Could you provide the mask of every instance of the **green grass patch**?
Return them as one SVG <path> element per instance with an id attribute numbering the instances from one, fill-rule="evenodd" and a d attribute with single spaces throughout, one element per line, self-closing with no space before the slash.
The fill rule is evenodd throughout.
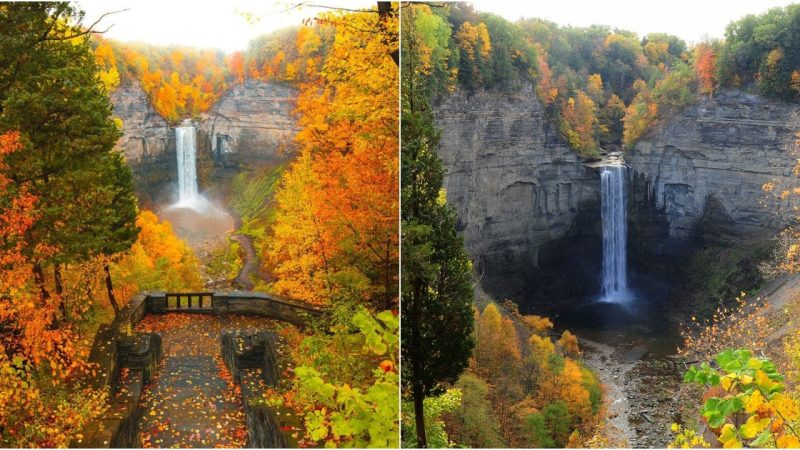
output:
<path id="1" fill-rule="evenodd" d="M 242 172 L 233 179 L 230 206 L 234 213 L 241 218 L 242 224 L 239 232 L 253 238 L 256 249 L 261 250 L 260 245 L 264 240 L 275 219 L 275 215 L 273 198 L 279 184 L 286 165 L 282 164 L 277 166 L 264 168 L 258 170 Z"/>

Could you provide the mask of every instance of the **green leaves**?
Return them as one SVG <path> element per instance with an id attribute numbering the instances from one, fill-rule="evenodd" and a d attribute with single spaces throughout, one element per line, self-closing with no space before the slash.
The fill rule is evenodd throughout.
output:
<path id="1" fill-rule="evenodd" d="M 390 311 L 384 311 L 374 315 L 362 306 L 356 306 L 338 317 L 333 325 L 328 328 L 329 334 L 307 338 L 303 345 L 307 351 L 316 354 L 336 353 L 323 358 L 316 357 L 313 365 L 300 365 L 294 369 L 295 377 L 294 385 L 300 399 L 312 409 L 305 414 L 305 425 L 309 438 L 329 446 L 344 447 L 398 447 L 399 409 L 397 399 L 399 395 L 398 382 L 399 376 L 395 368 L 398 350 L 398 317 Z M 373 367 L 370 376 L 350 373 L 356 368 L 364 365 Z M 337 361 L 334 366 L 329 365 L 330 361 Z"/>
<path id="2" fill-rule="evenodd" d="M 727 417 L 733 413 L 741 410 L 744 408 L 744 404 L 741 398 L 737 397 L 721 399 L 715 397 L 707 400 L 701 410 L 702 415 L 707 419 L 710 426 L 714 428 L 718 428 L 724 424 Z"/>
<path id="3" fill-rule="evenodd" d="M 718 370 L 703 362 L 700 367 L 692 366 L 684 376 L 685 382 L 713 388 L 723 392 L 722 396 L 707 398 L 700 411 L 711 429 L 718 433 L 718 439 L 724 448 L 761 447 L 773 441 L 778 447 L 794 445 L 797 439 L 794 429 L 787 426 L 786 421 L 793 422 L 800 418 L 800 408 L 796 400 L 784 394 L 783 378 L 778 372 L 773 362 L 765 358 L 755 358 L 749 350 L 741 348 L 734 350 L 726 350 L 718 354 L 715 359 Z M 677 435 L 672 445 L 679 446 L 687 441 L 686 431 Z"/>

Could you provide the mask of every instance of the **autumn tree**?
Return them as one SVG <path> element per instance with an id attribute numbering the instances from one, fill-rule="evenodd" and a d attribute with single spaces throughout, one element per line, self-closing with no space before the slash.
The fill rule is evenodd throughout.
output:
<path id="1" fill-rule="evenodd" d="M 354 13 L 347 15 L 322 15 L 321 23 L 335 28 L 336 38 L 318 78 L 301 86 L 296 112 L 300 129 L 295 138 L 299 153 L 297 161 L 290 166 L 276 195 L 278 204 L 272 242 L 265 257 L 275 268 L 278 279 L 274 286 L 279 293 L 315 303 L 324 303 L 342 291 L 349 291 L 378 310 L 396 307 L 397 295 L 398 232 L 397 228 L 398 190 L 397 161 L 397 109 L 398 71 L 382 36 L 368 31 L 376 28 L 381 17 L 376 14 Z M 305 254 L 300 261 L 295 257 Z"/>
<path id="2" fill-rule="evenodd" d="M 622 142 L 626 149 L 631 149 L 635 144 L 647 131 L 657 117 L 658 107 L 653 99 L 652 94 L 643 80 L 637 80 L 633 87 L 639 92 L 631 103 L 626 109 L 623 121 L 624 125 L 623 138 Z"/>
<path id="3" fill-rule="evenodd" d="M 401 150 L 402 154 L 402 197 L 401 227 L 403 231 L 402 250 L 402 314 L 404 326 L 402 332 L 403 386 L 413 402 L 418 446 L 427 447 L 424 418 L 424 397 L 441 393 L 443 382 L 454 382 L 466 367 L 473 345 L 471 334 L 473 329 L 471 267 L 463 246 L 463 241 L 455 227 L 456 218 L 451 208 L 447 206 L 441 193 L 443 169 L 436 151 L 439 135 L 433 124 L 433 118 L 427 99 L 429 95 L 418 71 L 420 44 L 411 19 L 403 14 L 403 77 Z"/>
<path id="4" fill-rule="evenodd" d="M 717 80 L 716 69 L 716 56 L 713 48 L 710 43 L 702 42 L 695 47 L 694 52 L 694 66 L 698 83 L 698 93 L 703 94 L 712 95 L 716 85 Z"/>
<path id="5" fill-rule="evenodd" d="M 20 131 L 24 149 L 9 156 L 9 164 L 14 170 L 9 175 L 15 183 L 29 183 L 31 193 L 37 197 L 37 222 L 26 232 L 27 246 L 41 302 L 51 297 L 45 284 L 44 266 L 53 265 L 56 293 L 62 290 L 60 283 L 62 265 L 87 259 L 104 247 L 117 244 L 109 242 L 121 236 L 111 229 L 132 224 L 133 217 L 129 213 L 125 222 L 108 223 L 109 212 L 135 208 L 129 170 L 113 150 L 120 133 L 111 117 L 111 106 L 104 89 L 99 83 L 95 56 L 90 48 L 88 36 L 76 21 L 82 15 L 71 8 L 48 4 L 37 4 L 44 14 L 37 26 L 50 38 L 33 48 L 22 72 L 14 77 L 3 100 L 0 129 Z M 8 20 L 25 20 L 31 12 L 28 5 L 10 5 L 6 10 Z M 106 224 L 107 233 L 98 233 L 101 224 Z M 129 182 L 123 186 L 117 182 L 126 178 Z M 58 249 L 45 254 L 40 249 Z M 128 238 L 122 247 L 129 246 L 132 240 Z"/>
<path id="6" fill-rule="evenodd" d="M 77 387 L 63 389 L 64 382 L 85 371 L 86 367 L 77 343 L 79 337 L 69 328 L 55 329 L 52 325 L 58 313 L 57 299 L 52 298 L 42 304 L 30 283 L 30 264 L 27 235 L 38 219 L 36 209 L 38 200 L 30 191 L 30 183 L 16 183 L 5 174 L 10 169 L 7 159 L 23 149 L 20 133 L 13 131 L 0 135 L 0 266 L 4 271 L 0 280 L 0 324 L 0 410 L 0 445 L 7 447 L 58 447 L 67 445 L 71 436 L 105 410 L 105 393 Z"/>
<path id="7" fill-rule="evenodd" d="M 580 154 L 585 156 L 589 156 L 597 154 L 598 142 L 598 128 L 597 109 L 594 102 L 588 95 L 579 89 L 574 97 L 568 98 L 561 109 L 561 129 L 573 149 Z"/>

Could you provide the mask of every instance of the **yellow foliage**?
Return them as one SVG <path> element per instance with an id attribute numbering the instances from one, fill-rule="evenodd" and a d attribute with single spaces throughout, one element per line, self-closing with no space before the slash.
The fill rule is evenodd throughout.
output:
<path id="1" fill-rule="evenodd" d="M 138 238 L 131 248 L 112 267 L 113 277 L 116 283 L 115 290 L 120 298 L 121 304 L 125 304 L 132 295 L 143 290 L 169 290 L 200 289 L 203 285 L 199 272 L 199 261 L 187 243 L 177 237 L 168 221 L 161 221 L 152 211 L 144 210 L 138 214 L 136 223 L 140 230 Z"/>
<path id="2" fill-rule="evenodd" d="M 581 352 L 580 351 L 577 337 L 571 333 L 567 330 L 565 330 L 562 335 L 558 342 L 561 347 L 567 353 L 576 356 L 580 356 Z"/>
<path id="3" fill-rule="evenodd" d="M 526 316 L 522 316 L 522 321 L 532 328 L 535 334 L 543 335 L 553 328 L 553 322 L 549 318 L 536 315 L 528 315 Z"/>

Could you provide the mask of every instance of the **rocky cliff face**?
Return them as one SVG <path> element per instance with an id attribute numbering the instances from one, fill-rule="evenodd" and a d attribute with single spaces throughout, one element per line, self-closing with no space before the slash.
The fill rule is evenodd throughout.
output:
<path id="1" fill-rule="evenodd" d="M 172 152 L 169 151 L 170 130 L 166 121 L 154 111 L 144 91 L 137 85 L 119 87 L 111 96 L 115 116 L 123 121 L 123 135 L 118 142 L 117 149 L 123 153 L 127 162 L 134 171 L 136 188 L 144 197 L 144 202 L 151 202 L 156 198 L 168 195 L 165 189 L 174 179 L 177 169 L 177 162 L 175 154 L 174 135 L 172 139 Z"/>
<path id="2" fill-rule="evenodd" d="M 524 309 L 527 304 L 555 304 L 567 297 L 579 298 L 597 290 L 601 250 L 599 214 L 599 177 L 596 170 L 584 166 L 545 118 L 543 109 L 529 86 L 517 93 L 479 92 L 471 95 L 461 92 L 449 96 L 435 108 L 436 124 L 442 131 L 439 153 L 446 171 L 444 184 L 449 204 L 455 207 L 468 250 L 487 293 L 498 300 L 509 298 L 520 301 Z"/>
<path id="3" fill-rule="evenodd" d="M 797 159 L 796 134 L 800 128 L 799 108 L 795 105 L 735 91 L 725 91 L 712 98 L 705 98 L 668 120 L 638 144 L 625 158 L 632 171 L 630 218 L 630 256 L 642 267 L 655 264 L 655 268 L 679 264 L 680 259 L 700 245 L 727 245 L 743 237 L 771 233 L 786 223 L 786 217 L 776 214 L 776 206 L 788 206 L 764 193 L 762 186 L 768 182 L 796 184 L 792 171 Z"/>
<path id="4" fill-rule="evenodd" d="M 562 306 L 598 292 L 602 241 L 601 236 L 599 181 L 598 171 L 583 164 L 556 132 L 530 88 L 511 94 L 487 92 L 453 94 L 436 106 L 436 123 L 442 130 L 440 153 L 446 170 L 445 183 L 449 203 L 455 207 L 466 243 L 487 294 L 499 300 L 507 297 L 538 310 Z M 794 105 L 732 90 L 705 99 L 669 119 L 624 156 L 629 169 L 628 244 L 630 276 L 668 281 L 696 250 L 705 246 L 730 246 L 755 236 L 768 236 L 786 223 L 786 217 L 774 213 L 781 200 L 771 199 L 761 188 L 767 182 L 798 184 L 791 171 L 797 160 L 796 134 L 800 128 L 800 108 Z"/>
<path id="5" fill-rule="evenodd" d="M 294 118 L 292 113 L 296 91 L 284 84 L 270 84 L 248 79 L 245 83 L 234 86 L 202 117 L 197 125 L 201 177 L 200 181 L 225 182 L 243 168 L 263 164 L 274 164 L 286 160 L 292 153 L 292 138 L 296 131 Z M 209 157 L 213 162 L 211 173 L 203 169 L 203 159 Z"/>
<path id="6" fill-rule="evenodd" d="M 201 192 L 213 186 L 223 185 L 242 169 L 264 164 L 275 164 L 286 160 L 292 153 L 291 141 L 296 129 L 292 113 L 295 91 L 288 86 L 249 80 L 231 88 L 209 111 L 193 121 L 197 134 L 198 177 Z M 177 170 L 174 129 L 152 109 L 146 95 L 137 84 L 117 89 L 111 96 L 116 115 L 123 120 L 123 135 L 118 144 L 118 149 L 123 153 L 134 172 L 137 189 L 144 203 L 164 204 L 174 202 Z"/>

